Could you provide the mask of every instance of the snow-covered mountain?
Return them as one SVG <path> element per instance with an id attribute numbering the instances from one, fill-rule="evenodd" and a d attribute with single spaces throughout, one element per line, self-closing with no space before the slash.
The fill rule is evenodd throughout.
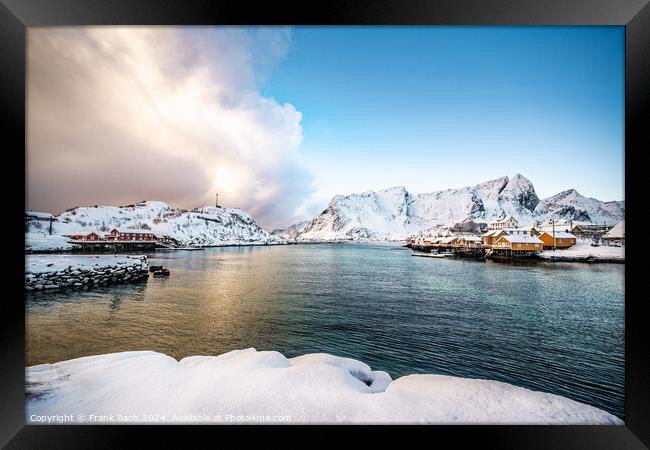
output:
<path id="1" fill-rule="evenodd" d="M 543 200 L 539 203 L 535 211 L 536 215 L 542 220 L 546 220 L 554 218 L 565 218 L 577 221 L 596 223 L 601 224 L 605 222 L 612 225 L 624 219 L 625 206 L 623 201 L 615 201 L 603 202 L 593 198 L 588 198 L 581 195 L 574 189 L 570 189 L 559 193 Z"/>
<path id="2" fill-rule="evenodd" d="M 472 221 L 478 223 L 486 223 L 501 217 L 513 215 L 521 224 L 529 224 L 553 218 L 564 218 L 579 221 L 601 223 L 606 219 L 610 224 L 624 218 L 624 202 L 605 202 L 581 196 L 574 190 L 564 192 L 540 201 L 531 182 L 519 173 L 511 178 L 505 176 L 473 186 L 413 195 L 403 187 L 395 187 L 379 191 L 368 191 L 360 194 L 340 195 L 335 196 L 324 211 L 317 216 L 293 239 L 302 240 L 374 239 L 381 240 L 399 240 L 427 229 L 438 227 L 450 227 L 458 223 Z"/>
<path id="3" fill-rule="evenodd" d="M 53 223 L 53 235 L 60 235 L 83 231 L 94 231 L 107 232 L 114 228 L 137 229 L 144 229 L 171 236 L 184 245 L 235 245 L 258 244 L 277 244 L 284 243 L 283 239 L 264 230 L 244 211 L 236 209 L 205 207 L 189 211 L 173 208 L 165 203 L 157 201 L 145 201 L 133 205 L 118 207 L 112 206 L 78 207 L 64 213 L 57 217 L 58 221 Z M 44 232 L 43 225 L 35 221 L 29 226 L 28 235 Z"/>
<path id="4" fill-rule="evenodd" d="M 306 221 L 301 221 L 290 226 L 286 228 L 273 229 L 272 234 L 277 235 L 284 239 L 294 240 L 303 232 L 305 228 L 311 221 L 305 220 Z"/>

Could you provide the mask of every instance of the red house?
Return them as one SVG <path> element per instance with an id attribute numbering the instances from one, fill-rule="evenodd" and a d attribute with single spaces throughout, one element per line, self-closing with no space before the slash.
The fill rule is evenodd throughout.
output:
<path id="1" fill-rule="evenodd" d="M 94 232 L 89 232 L 91 233 L 79 233 L 69 234 L 63 235 L 73 240 L 94 241 L 101 240 L 101 239 L 98 233 Z"/>
<path id="2" fill-rule="evenodd" d="M 171 243 L 175 242 L 175 240 L 169 236 L 167 235 L 155 234 L 156 240 L 159 242 L 167 243 Z"/>
<path id="3" fill-rule="evenodd" d="M 140 230 L 130 229 L 120 230 L 114 227 L 106 236 L 106 240 L 131 241 L 155 241 L 157 240 L 156 236 L 153 232 L 145 230 Z"/>

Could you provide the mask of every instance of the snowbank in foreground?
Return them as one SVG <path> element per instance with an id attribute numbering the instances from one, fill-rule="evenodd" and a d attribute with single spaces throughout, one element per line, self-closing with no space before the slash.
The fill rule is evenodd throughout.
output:
<path id="1" fill-rule="evenodd" d="M 75 247 L 73 244 L 69 243 L 67 238 L 63 236 L 54 234 L 50 235 L 46 233 L 35 232 L 25 233 L 25 251 L 63 251 L 70 250 Z"/>
<path id="2" fill-rule="evenodd" d="M 127 352 L 86 357 L 57 363 L 30 367 L 26 369 L 27 423 L 39 423 L 45 415 L 71 415 L 72 422 L 95 423 L 144 422 L 151 419 L 171 423 L 264 422 L 319 423 L 491 423 L 578 424 L 623 424 L 620 419 L 602 410 L 555 395 L 537 392 L 495 381 L 477 380 L 435 375 L 411 375 L 392 381 L 387 373 L 373 370 L 362 362 L 325 354 L 312 354 L 288 359 L 278 352 L 248 349 L 212 356 L 192 356 L 178 361 L 164 354 L 149 351 Z"/>
<path id="3" fill-rule="evenodd" d="M 619 261 L 623 262 L 625 260 L 624 253 L 624 247 L 604 246 L 592 247 L 589 242 L 578 241 L 576 245 L 567 249 L 555 250 L 544 250 L 537 255 L 543 259 L 567 261 Z"/>

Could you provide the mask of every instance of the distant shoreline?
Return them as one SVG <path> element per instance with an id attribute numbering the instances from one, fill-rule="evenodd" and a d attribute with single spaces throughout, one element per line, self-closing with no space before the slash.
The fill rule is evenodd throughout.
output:
<path id="1" fill-rule="evenodd" d="M 327 244 L 382 245 L 386 246 L 395 245 L 408 249 L 411 249 L 405 245 L 406 240 L 392 241 L 386 241 L 382 240 L 372 241 L 330 240 L 319 240 L 317 241 L 287 241 L 283 243 L 270 243 L 214 244 L 197 246 L 196 249 L 213 248 L 244 247 L 280 246 L 289 245 L 323 245 Z M 625 259 L 606 257 L 595 257 L 591 255 L 582 256 L 574 255 L 561 255 L 545 256 L 536 255 L 526 259 L 532 262 L 570 262 L 589 263 L 589 264 L 598 263 L 625 264 Z M 59 254 L 66 255 L 73 254 L 130 254 L 130 252 L 114 253 L 85 253 L 75 250 L 33 250 L 25 251 L 25 255 L 52 254 Z M 178 249 L 157 249 L 153 253 L 164 253 L 180 251 L 186 251 L 179 247 Z M 143 253 L 141 251 L 133 253 Z"/>

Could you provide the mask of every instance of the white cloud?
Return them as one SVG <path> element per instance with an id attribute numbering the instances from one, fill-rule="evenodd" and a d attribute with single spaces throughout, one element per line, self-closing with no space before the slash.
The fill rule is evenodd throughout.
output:
<path id="1" fill-rule="evenodd" d="M 189 27 L 94 27 L 90 28 L 31 28 L 28 38 L 28 207 L 56 211 L 80 204 L 121 204 L 144 199 L 162 200 L 177 206 L 190 207 L 213 202 L 215 192 L 219 191 L 222 205 L 245 208 L 262 224 L 270 227 L 286 221 L 312 190 L 311 176 L 299 162 L 299 146 L 302 140 L 301 113 L 292 105 L 261 96 L 258 84 L 286 54 L 291 42 L 291 31 L 285 28 Z"/>

